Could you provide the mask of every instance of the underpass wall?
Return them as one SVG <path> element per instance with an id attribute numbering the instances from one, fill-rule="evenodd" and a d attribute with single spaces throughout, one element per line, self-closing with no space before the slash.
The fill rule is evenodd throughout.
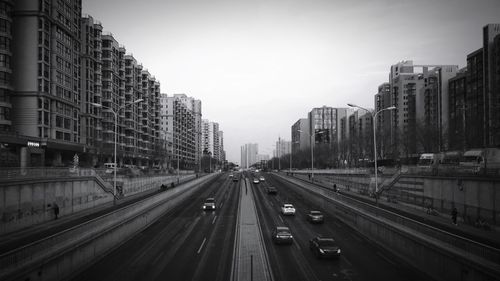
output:
<path id="1" fill-rule="evenodd" d="M 414 230 L 405 227 L 366 211 L 349 205 L 341 201 L 342 195 L 335 195 L 338 199 L 325 196 L 321 190 L 314 191 L 310 188 L 305 188 L 303 182 L 293 179 L 282 177 L 284 179 L 298 185 L 290 185 L 293 191 L 310 200 L 315 204 L 322 207 L 325 212 L 336 217 L 370 240 L 387 250 L 391 252 L 401 260 L 417 270 L 424 272 L 436 280 L 500 280 L 500 266 L 492 262 L 441 242 L 430 236 L 418 233 Z"/>
<path id="2" fill-rule="evenodd" d="M 407 175 L 402 174 L 390 189 L 382 191 L 381 199 L 389 197 L 396 200 L 402 204 L 419 209 L 425 210 L 429 205 L 443 216 L 450 216 L 453 207 L 457 208 L 459 222 L 470 224 L 474 224 L 479 217 L 493 227 L 500 228 L 500 183 L 500 178 L 488 177 L 478 177 L 459 175 L 455 177 Z M 338 174 L 324 173 L 315 175 L 315 182 L 331 188 L 335 182 L 339 188 L 362 194 L 367 194 L 368 188 L 373 186 L 370 176 L 362 174 Z M 306 172 L 294 172 L 294 176 L 304 179 L 308 179 Z M 383 175 L 380 179 L 379 188 L 386 180 L 390 179 L 390 175 Z"/>
<path id="3" fill-rule="evenodd" d="M 59 208 L 59 217 L 67 216 L 80 211 L 90 209 L 113 201 L 112 188 L 112 183 L 106 185 L 107 191 L 103 188 L 103 182 L 99 182 L 97 178 L 93 176 L 76 177 L 42 178 L 25 180 L 21 179 L 0 181 L 0 234 L 8 233 L 37 224 L 55 219 L 54 209 L 55 203 Z M 177 176 L 167 176 L 144 177 L 128 178 L 116 178 L 123 186 L 124 196 L 128 196 L 154 189 L 158 189 L 162 183 L 169 185 L 174 182 L 177 186 Z M 195 174 L 182 174 L 179 183 L 195 178 Z"/>
<path id="4" fill-rule="evenodd" d="M 36 245 L 31 245 L 12 253 L 3 254 L 0 258 L 0 280 L 66 280 L 93 263 L 98 262 L 99 258 L 121 245 L 155 221 L 167 211 L 173 208 L 185 200 L 208 181 L 214 179 L 218 174 L 213 174 L 185 183 L 176 188 L 152 196 L 128 206 L 92 220 L 41 241 Z"/>

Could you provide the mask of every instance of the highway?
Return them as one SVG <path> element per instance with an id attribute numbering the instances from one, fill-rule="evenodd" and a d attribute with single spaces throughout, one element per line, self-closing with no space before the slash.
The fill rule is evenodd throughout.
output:
<path id="1" fill-rule="evenodd" d="M 375 246 L 349 227 L 336 218 L 325 213 L 322 208 L 311 204 L 308 199 L 299 195 L 293 191 L 291 184 L 269 174 L 264 174 L 266 181 L 256 184 L 251 183 L 255 193 L 257 208 L 267 250 L 275 280 L 428 280 L 429 278 L 401 263 L 388 252 Z M 342 251 L 340 259 L 317 259 L 309 248 L 309 240 L 318 235 L 333 237 L 338 243 Z M 288 226 L 294 237 L 294 243 L 290 245 L 275 245 L 271 238 L 272 228 L 277 225 Z M 325 218 L 325 224 L 312 224 L 306 221 L 306 213 L 311 210 L 323 211 Z M 280 212 L 280 206 L 284 203 L 292 203 L 296 209 L 296 216 L 283 216 Z M 267 194 L 264 188 L 269 185 L 275 186 L 279 192 L 275 195 Z"/>
<path id="2" fill-rule="evenodd" d="M 179 206 L 170 211 L 149 227 L 110 253 L 90 267 L 79 273 L 73 280 L 226 280 L 230 279 L 239 192 L 238 183 L 234 183 L 228 179 L 226 175 L 222 175 L 215 182 L 201 189 Z M 204 211 L 200 208 L 207 197 L 212 197 L 216 199 L 217 211 Z"/>
<path id="3" fill-rule="evenodd" d="M 242 179 L 236 183 L 232 182 L 225 173 L 212 183 L 202 188 L 179 206 L 167 213 L 146 229 L 108 254 L 91 266 L 78 273 L 73 280 L 230 280 L 232 263 L 240 184 L 244 184 Z M 258 184 L 252 184 L 253 175 L 247 174 L 249 186 L 254 192 L 256 206 L 271 270 L 275 280 L 430 280 L 426 276 L 401 263 L 387 251 L 374 245 L 348 226 L 333 216 L 325 213 L 325 223 L 316 225 L 306 221 L 305 215 L 311 209 L 323 211 L 321 207 L 313 206 L 308 199 L 294 192 L 291 184 L 270 174 L 262 174 L 267 180 Z M 335 238 L 342 250 L 341 257 L 337 259 L 317 259 L 309 248 L 309 240 L 317 235 L 329 236 Z M 290 245 L 274 245 L 271 236 L 272 228 L 277 225 L 288 226 L 294 237 L 294 243 Z M 297 211 L 295 216 L 282 216 L 279 210 L 282 203 L 293 203 Z M 217 206 L 217 211 L 204 211 L 200 208 L 207 197 L 215 197 Z M 275 195 L 266 194 L 265 187 L 269 185 L 275 186 L 279 192 Z"/>

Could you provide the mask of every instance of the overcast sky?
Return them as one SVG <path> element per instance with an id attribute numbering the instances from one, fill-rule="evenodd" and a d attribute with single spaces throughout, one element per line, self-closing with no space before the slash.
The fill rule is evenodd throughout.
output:
<path id="1" fill-rule="evenodd" d="M 201 100 L 203 118 L 218 122 L 223 132 L 228 161 L 240 163 L 240 146 L 246 143 L 259 143 L 259 153 L 272 154 L 273 145 L 280 136 L 290 141 L 290 126 L 300 118 L 305 118 L 312 108 L 324 106 L 345 107 L 348 102 L 372 108 L 374 95 L 380 83 L 387 82 L 390 65 L 403 60 L 412 60 L 417 64 L 451 64 L 465 66 L 466 55 L 481 47 L 482 28 L 486 23 L 500 23 L 500 0 L 419 0 L 355 0 L 145 0 L 141 1 L 119 0 L 83 0 L 83 12 L 102 22 L 105 31 L 112 32 L 116 40 L 121 44 L 161 82 L 162 94 L 184 93 Z"/>

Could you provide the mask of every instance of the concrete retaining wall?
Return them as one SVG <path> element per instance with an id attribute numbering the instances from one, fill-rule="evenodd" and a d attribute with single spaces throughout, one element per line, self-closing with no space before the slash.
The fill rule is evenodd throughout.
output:
<path id="1" fill-rule="evenodd" d="M 436 211 L 447 215 L 451 214 L 451 209 L 455 206 L 458 210 L 460 220 L 465 223 L 473 224 L 479 216 L 486 221 L 492 226 L 500 227 L 500 178 L 492 178 L 470 177 L 458 175 L 457 177 L 419 176 L 401 175 L 390 189 L 381 194 L 382 197 L 390 196 L 398 201 L 419 209 L 426 209 L 429 203 Z M 348 175 L 316 174 L 314 179 L 331 186 L 335 182 L 339 188 L 346 188 L 353 192 L 364 194 L 371 188 L 373 189 L 373 181 L 369 175 Z M 390 179 L 390 175 L 382 175 L 379 180 L 381 184 Z M 307 180 L 307 174 L 300 175 L 300 172 L 294 172 L 296 176 L 301 175 L 299 176 Z"/>
<path id="2" fill-rule="evenodd" d="M 112 193 L 106 191 L 102 186 L 103 182 L 99 183 L 97 178 L 92 176 L 86 177 L 56 178 L 45 178 L 25 180 L 13 180 L 0 182 L 0 234 L 4 234 L 37 224 L 55 219 L 54 208 L 55 202 L 59 208 L 59 216 L 66 216 L 80 211 L 85 210 L 113 201 Z M 177 176 L 156 176 L 154 177 L 120 178 L 123 183 L 124 191 L 124 196 L 128 196 L 153 189 L 158 189 L 162 183 L 169 184 L 173 182 L 177 183 Z M 193 178 L 194 174 L 180 175 L 180 183 Z M 112 192 L 112 186 L 108 190 Z"/>
<path id="3" fill-rule="evenodd" d="M 0 256 L 0 279 L 5 280 L 60 280 L 67 279 L 90 264 L 95 262 L 102 256 L 129 239 L 153 222 L 166 212 L 179 204 L 202 186 L 204 182 L 213 178 L 218 174 L 212 174 L 196 180 L 191 181 L 173 189 L 168 190 L 92 220 L 37 242 L 4 254 Z"/>
<path id="4" fill-rule="evenodd" d="M 471 253 L 444 243 L 429 235 L 419 233 L 412 229 L 375 215 L 371 212 L 353 207 L 341 201 L 342 195 L 332 195 L 340 196 L 338 200 L 325 195 L 323 189 L 293 179 L 285 178 L 287 180 L 297 184 L 304 188 L 294 187 L 294 191 L 314 201 L 318 206 L 322 206 L 327 213 L 337 217 L 370 240 L 390 251 L 396 256 L 409 265 L 424 272 L 436 280 L 500 280 L 500 266 L 496 263 L 477 256 Z"/>

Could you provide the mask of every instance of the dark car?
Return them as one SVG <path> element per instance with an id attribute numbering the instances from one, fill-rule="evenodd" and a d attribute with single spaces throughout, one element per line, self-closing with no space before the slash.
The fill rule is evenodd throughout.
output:
<path id="1" fill-rule="evenodd" d="M 275 187 L 271 186 L 269 186 L 268 188 L 267 186 L 267 190 L 266 188 L 268 194 L 277 194 L 277 189 Z"/>
<path id="2" fill-rule="evenodd" d="M 341 251 L 339 247 L 333 238 L 321 237 L 315 237 L 309 241 L 311 251 L 319 258 L 336 258 L 340 256 Z"/>
<path id="3" fill-rule="evenodd" d="M 233 176 L 232 179 L 233 182 L 238 182 L 238 176 Z"/>
<path id="4" fill-rule="evenodd" d="M 205 210 L 215 210 L 216 208 L 215 199 L 213 198 L 207 198 L 203 204 L 202 209 Z"/>
<path id="5" fill-rule="evenodd" d="M 293 243 L 293 237 L 288 227 L 281 226 L 277 226 L 273 231 L 272 236 L 272 238 L 275 244 L 289 244 Z"/>
<path id="6" fill-rule="evenodd" d="M 322 223 L 324 222 L 324 218 L 323 214 L 319 211 L 310 211 L 307 215 L 307 221 L 311 222 L 312 223 Z"/>

